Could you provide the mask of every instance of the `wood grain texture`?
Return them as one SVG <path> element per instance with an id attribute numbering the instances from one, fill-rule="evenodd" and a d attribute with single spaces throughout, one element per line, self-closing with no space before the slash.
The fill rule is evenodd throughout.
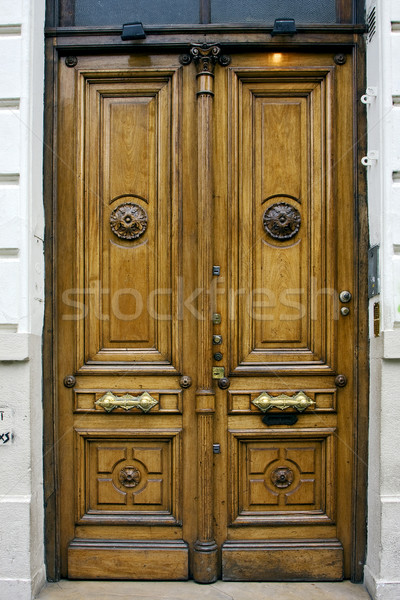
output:
<path id="1" fill-rule="evenodd" d="M 334 223 L 330 218 L 333 199 L 331 142 L 333 134 L 331 82 L 332 70 L 298 66 L 291 72 L 283 65 L 269 70 L 259 67 L 231 69 L 230 136 L 232 140 L 230 183 L 233 195 L 229 270 L 231 277 L 229 288 L 231 296 L 230 315 L 232 344 L 236 351 L 230 370 L 236 372 L 288 369 L 302 371 L 301 363 L 307 363 L 307 368 L 335 370 L 333 346 L 336 284 L 332 250 L 335 232 Z M 283 203 L 297 211 L 301 220 L 299 231 L 292 239 L 274 239 L 263 230 L 263 214 Z"/>
<path id="2" fill-rule="evenodd" d="M 218 330 L 226 341 L 224 361 L 229 364 L 230 389 L 217 392 L 215 438 L 221 442 L 221 454 L 215 461 L 215 474 L 221 485 L 216 488 L 216 541 L 225 549 L 226 539 L 249 548 L 267 539 L 333 539 L 321 564 L 316 551 L 303 572 L 305 578 L 323 577 L 323 562 L 334 565 L 327 578 L 338 579 L 351 573 L 352 460 L 349 455 L 354 447 L 354 342 L 351 338 L 356 305 L 352 306 L 348 321 L 338 315 L 338 293 L 349 286 L 355 291 L 354 261 L 348 259 L 354 253 L 354 162 L 349 155 L 353 127 L 351 98 L 354 92 L 350 61 L 336 66 L 332 55 L 289 55 L 282 51 L 268 57 L 255 54 L 234 55 L 225 80 L 216 81 L 215 114 L 218 141 L 226 140 L 226 145 L 216 142 L 214 152 L 226 167 L 219 170 L 215 185 L 219 219 L 215 223 L 217 240 L 230 240 L 223 251 L 215 244 L 232 298 L 219 298 L 219 312 L 227 315 Z M 262 415 L 251 402 L 263 391 L 279 396 L 279 392 L 291 395 L 306 389 L 317 405 L 305 411 L 291 427 L 262 424 Z M 239 568 L 248 559 L 238 551 L 234 567 L 239 574 L 233 577 L 262 580 L 301 578 L 285 552 L 278 554 L 274 569 L 264 568 L 265 554 L 254 552 L 247 574 Z M 265 207 L 284 201 L 300 213 L 301 225 L 291 239 L 275 239 L 262 227 Z M 348 385 L 333 392 L 335 373 L 349 373 Z M 257 289 L 255 312 L 249 309 L 249 296 Z M 283 415 L 287 412 L 271 409 L 274 414 Z M 297 310 L 298 319 L 291 318 Z"/>
<path id="3" fill-rule="evenodd" d="M 72 579 L 122 579 L 133 580 L 137 579 L 176 580 L 188 580 L 188 548 L 184 541 L 129 541 L 117 540 L 110 542 L 91 540 L 83 540 L 75 539 L 69 544 L 68 553 L 68 577 Z"/>
<path id="4" fill-rule="evenodd" d="M 222 546 L 222 578 L 226 581 L 300 581 L 316 580 L 323 581 L 337 581 L 343 579 L 343 548 L 338 540 L 283 540 L 227 542 Z"/>
<path id="5" fill-rule="evenodd" d="M 202 72 L 202 59 L 199 60 L 197 81 L 198 173 L 197 183 L 198 187 L 198 289 L 202 291 L 198 301 L 198 339 L 203 346 L 198 353 L 198 390 L 196 396 L 196 406 L 198 426 L 197 436 L 198 468 L 198 488 L 197 539 L 194 546 L 193 565 L 193 578 L 200 583 L 211 583 L 217 579 L 217 546 L 214 540 L 213 529 L 213 456 L 212 452 L 215 396 L 212 387 L 212 323 L 211 319 L 212 301 L 211 295 L 212 269 L 213 220 L 212 216 L 213 180 L 213 74 Z"/>
<path id="6" fill-rule="evenodd" d="M 214 97 L 197 98 L 195 65 L 181 68 L 176 54 L 82 55 L 73 70 L 60 61 L 56 121 L 59 136 L 56 205 L 47 210 L 56 221 L 54 252 L 55 296 L 59 300 L 46 319 L 58 318 L 53 347 L 50 343 L 47 357 L 54 365 L 55 403 L 47 424 L 51 431 L 55 413 L 58 480 L 49 469 L 49 518 L 59 521 L 62 575 L 100 578 L 101 567 L 109 578 L 114 567 L 127 579 L 131 560 L 137 577 L 158 577 L 147 565 L 151 547 L 177 577 L 187 577 L 188 560 L 197 581 L 212 581 L 219 575 L 218 548 L 222 548 L 233 577 L 295 579 L 358 577 L 357 559 L 363 552 L 363 516 L 356 513 L 366 469 L 355 459 L 357 449 L 365 450 L 365 375 L 356 377 L 355 348 L 365 349 L 366 309 L 358 304 L 363 285 L 354 273 L 357 238 L 365 229 L 365 213 L 358 225 L 353 195 L 357 180 L 352 151 L 355 127 L 353 66 L 349 52 L 346 65 L 335 65 L 332 52 L 233 53 L 231 67 L 215 70 Z M 292 428 L 265 426 L 252 400 L 262 392 L 295 394 L 302 389 L 316 402 L 315 410 L 306 410 Z M 158 284 L 173 292 L 159 295 L 152 307 L 174 319 L 115 319 L 107 294 L 99 294 L 101 277 L 113 294 L 134 285 L 143 297 Z M 301 243 L 294 247 L 295 239 L 258 244 L 259 236 L 267 237 L 262 224 L 265 206 L 285 200 L 301 212 Z M 302 297 L 297 292 L 272 309 L 272 320 L 257 320 L 242 302 L 244 294 L 263 286 L 268 277 L 278 299 L 286 289 L 306 288 L 304 318 L 280 320 L 282 311 L 292 317 Z M 132 243 L 118 239 L 110 230 L 109 217 L 114 205 L 129 200 L 143 206 L 151 217 L 145 235 Z M 147 414 L 119 409 L 108 415 L 93 404 L 108 390 L 136 395 L 147 389 L 160 403 Z M 76 321 L 63 318 L 77 307 L 63 305 L 63 291 L 81 286 L 89 298 L 89 314 L 104 314 L 112 318 Z M 211 378 L 213 332 L 222 335 L 222 362 L 231 383 L 228 391 L 219 390 Z M 336 320 L 333 295 L 342 288 L 354 291 L 350 317 Z M 121 294 L 118 304 L 123 316 L 137 310 L 129 295 Z M 336 390 L 334 380 L 337 373 L 347 374 L 348 386 Z M 179 390 L 180 374 L 193 378 L 192 389 Z M 62 378 L 73 373 L 77 379 L 75 389 L 65 389 Z M 125 487 L 119 478 L 137 478 L 136 469 L 142 477 L 134 488 Z M 211 280 L 211 265 L 220 264 L 222 276 L 215 284 Z M 214 309 L 222 315 L 221 324 L 213 326 L 210 317 Z M 301 547 L 309 558 L 301 575 Z M 235 312 L 226 290 L 232 281 Z M 49 547 L 57 545 L 57 531 L 52 529 Z M 325 292 L 313 295 L 312 278 Z M 255 308 L 264 316 L 271 308 L 261 304 Z M 221 453 L 213 456 L 212 443 L 220 443 Z M 199 286 L 205 293 L 187 301 Z M 271 564 L 264 570 L 264 560 L 271 552 Z M 356 437 L 358 416 L 363 427 Z M 58 504 L 53 491 L 59 486 Z M 199 308 L 205 320 L 196 319 Z M 329 566 L 321 576 L 323 561 Z"/>

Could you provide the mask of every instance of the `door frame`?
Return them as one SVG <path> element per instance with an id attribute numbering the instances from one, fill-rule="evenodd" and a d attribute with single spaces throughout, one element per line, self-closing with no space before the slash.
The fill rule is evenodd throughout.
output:
<path id="1" fill-rule="evenodd" d="M 364 26 L 342 25 L 319 27 L 299 27 L 297 35 L 272 37 L 271 28 L 201 25 L 190 27 L 150 27 L 147 38 L 138 42 L 121 42 L 121 31 L 109 28 L 86 30 L 75 28 L 46 28 L 44 165 L 45 251 L 45 312 L 43 354 L 44 461 L 45 537 L 47 576 L 51 582 L 60 579 L 59 558 L 59 539 L 58 472 L 57 425 L 56 380 L 62 375 L 57 373 L 55 347 L 57 337 L 55 313 L 55 286 L 57 275 L 55 268 L 57 212 L 56 208 L 57 160 L 57 89 L 59 57 L 76 56 L 87 53 L 126 52 L 132 49 L 143 52 L 162 48 L 167 52 L 186 52 L 190 43 L 201 41 L 217 43 L 228 53 L 233 50 L 304 51 L 329 51 L 339 58 L 343 51 L 351 53 L 354 71 L 354 90 L 353 107 L 355 124 L 353 133 L 355 244 L 354 260 L 356 289 L 358 300 L 354 341 L 357 350 L 355 359 L 356 399 L 353 416 L 356 423 L 353 468 L 352 511 L 352 582 L 362 581 L 366 550 L 366 519 L 367 485 L 369 370 L 368 304 L 367 283 L 368 261 L 368 225 L 366 172 L 360 161 L 366 153 L 366 109 L 359 100 L 366 86 Z"/>

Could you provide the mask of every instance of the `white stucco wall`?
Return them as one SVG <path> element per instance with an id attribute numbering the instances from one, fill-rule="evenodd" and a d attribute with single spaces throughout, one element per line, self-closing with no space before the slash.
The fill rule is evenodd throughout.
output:
<path id="1" fill-rule="evenodd" d="M 42 391 L 41 340 L 43 321 L 43 212 L 42 191 L 43 89 L 44 57 L 43 33 L 44 25 L 44 0 L 0 0 L 0 283 L 0 496 L 0 600 L 28 600 L 43 585 L 45 578 L 43 540 L 42 413 Z M 11 442 L 1 435 L 11 432 L 15 436 Z"/>
<path id="2" fill-rule="evenodd" d="M 400 596 L 400 359 L 400 109 L 400 0 L 367 0 L 367 13 L 375 4 L 377 32 L 367 47 L 367 85 L 377 87 L 377 95 L 368 106 L 368 151 L 379 151 L 378 160 L 368 167 L 368 185 L 370 232 L 370 244 L 380 244 L 380 261 L 381 295 L 371 300 L 371 375 L 369 449 L 368 530 L 367 563 L 365 569 L 365 582 L 373 598 L 377 600 L 398 600 Z M 372 322 L 373 303 L 379 301 L 381 310 L 381 330 L 379 338 L 374 336 Z"/>

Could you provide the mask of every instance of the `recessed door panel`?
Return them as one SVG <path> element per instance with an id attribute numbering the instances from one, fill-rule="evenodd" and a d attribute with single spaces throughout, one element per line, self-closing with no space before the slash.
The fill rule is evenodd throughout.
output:
<path id="1" fill-rule="evenodd" d="M 228 118 L 232 141 L 231 174 L 232 203 L 230 261 L 231 322 L 232 358 L 231 370 L 239 373 L 244 370 L 295 369 L 300 372 L 304 369 L 334 370 L 333 338 L 336 315 L 335 273 L 332 268 L 334 229 L 331 208 L 333 203 L 331 142 L 333 134 L 331 80 L 333 71 L 307 70 L 300 79 L 298 71 L 253 69 L 247 71 L 231 69 L 231 108 Z"/>
<path id="2" fill-rule="evenodd" d="M 79 338 L 77 362 L 82 370 L 135 369 L 178 371 L 180 363 L 181 331 L 176 315 L 179 302 L 180 236 L 182 232 L 176 227 L 179 211 L 179 173 L 171 171 L 172 155 L 180 152 L 178 132 L 179 110 L 173 113 L 171 108 L 179 103 L 180 71 L 134 70 L 112 76 L 100 69 L 94 72 L 80 72 L 77 86 L 79 97 L 78 112 L 80 133 L 78 163 L 82 165 L 82 173 L 77 182 L 77 254 L 80 258 L 77 289 L 66 295 L 82 307 L 78 330 Z"/>

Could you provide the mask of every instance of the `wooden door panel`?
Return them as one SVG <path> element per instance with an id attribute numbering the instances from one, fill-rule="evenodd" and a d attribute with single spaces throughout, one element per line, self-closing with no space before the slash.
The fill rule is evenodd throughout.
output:
<path id="1" fill-rule="evenodd" d="M 119 429 L 93 430 L 89 431 L 75 430 L 77 448 L 76 465 L 77 463 L 76 486 L 80 491 L 79 512 L 76 523 L 81 524 L 97 524 L 176 525 L 181 523 L 182 504 L 181 443 L 181 430 L 128 431 Z"/>
<path id="2" fill-rule="evenodd" d="M 332 268 L 334 225 L 331 213 L 333 199 L 331 186 L 333 119 L 332 115 L 331 70 L 271 69 L 253 68 L 248 70 L 234 68 L 230 72 L 231 106 L 229 122 L 229 137 L 232 141 L 230 184 L 232 192 L 232 209 L 230 223 L 229 271 L 231 275 L 230 336 L 232 347 L 232 360 L 230 371 L 235 373 L 285 369 L 300 371 L 311 368 L 327 371 L 335 368 L 333 343 L 335 310 L 335 273 Z"/>
<path id="3" fill-rule="evenodd" d="M 72 541 L 68 549 L 68 577 L 75 579 L 112 579 L 133 580 L 137 579 L 178 580 L 184 580 L 188 578 L 187 544 L 181 540 L 163 540 L 149 541 L 143 540 L 137 541 L 115 540 L 108 542 L 101 540 L 77 540 Z"/>
<path id="4" fill-rule="evenodd" d="M 231 478 L 229 492 L 231 500 L 230 523 L 235 526 L 260 526 L 296 523 L 303 524 L 333 523 L 335 516 L 335 500 L 334 495 L 335 475 L 335 429 L 281 429 L 229 431 L 229 449 Z"/>
<path id="5" fill-rule="evenodd" d="M 225 581 L 242 581 L 246 580 L 255 581 L 324 581 L 337 580 L 343 578 L 343 549 L 339 541 L 330 539 L 308 540 L 283 540 L 245 541 L 227 541 L 222 548 L 222 567 Z"/>
<path id="6" fill-rule="evenodd" d="M 181 78 L 178 70 L 137 69 L 126 72 L 114 72 L 100 70 L 79 72 L 78 91 L 79 121 L 78 128 L 80 132 L 78 164 L 83 166 L 78 193 L 76 250 L 79 258 L 77 291 L 79 306 L 85 307 L 85 318 L 80 321 L 77 362 L 82 372 L 94 371 L 143 370 L 150 372 L 179 372 L 181 361 L 181 338 L 180 321 L 176 318 L 180 301 L 179 274 L 181 267 L 179 217 L 179 173 L 171 169 L 172 161 L 179 160 L 180 150 L 178 128 Z"/>

